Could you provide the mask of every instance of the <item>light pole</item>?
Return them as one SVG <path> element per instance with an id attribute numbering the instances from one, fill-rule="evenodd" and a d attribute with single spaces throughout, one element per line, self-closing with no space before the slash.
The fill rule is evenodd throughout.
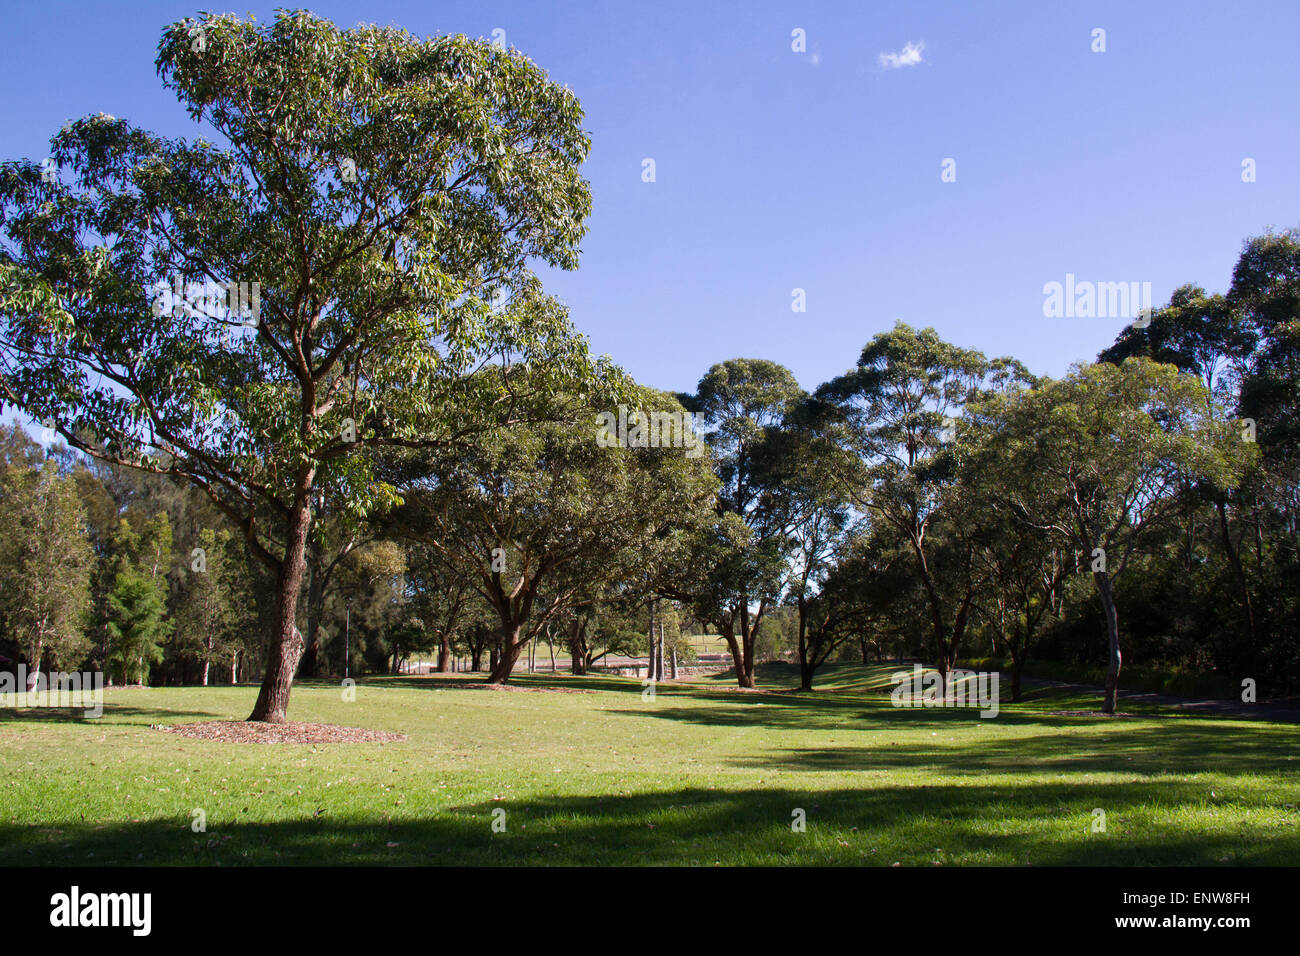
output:
<path id="1" fill-rule="evenodd" d="M 350 654 L 350 600 L 346 603 L 345 620 L 345 679 L 349 676 Z"/>

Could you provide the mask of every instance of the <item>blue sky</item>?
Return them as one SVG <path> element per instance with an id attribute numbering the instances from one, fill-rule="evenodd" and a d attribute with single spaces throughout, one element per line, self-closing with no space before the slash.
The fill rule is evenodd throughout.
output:
<path id="1" fill-rule="evenodd" d="M 579 95 L 594 144 L 585 172 L 595 204 L 579 271 L 546 276 L 598 353 L 609 353 L 643 383 L 690 391 L 710 364 L 735 356 L 774 358 L 791 368 L 807 389 L 851 366 L 868 338 L 900 319 L 991 354 L 1013 354 L 1039 373 L 1058 374 L 1108 344 L 1125 320 L 1043 317 L 1043 285 L 1071 274 L 1093 281 L 1150 281 L 1157 304 L 1184 281 L 1223 291 L 1245 237 L 1300 224 L 1299 3 L 885 3 L 367 2 L 309 3 L 343 27 L 360 21 L 397 24 L 419 34 L 454 33 L 490 37 L 495 29 Z M 161 27 L 202 8 L 180 2 L 78 3 L 4 3 L 0 49 L 0 159 L 45 156 L 46 142 L 65 120 L 101 110 L 168 135 L 190 135 L 189 119 L 153 73 L 154 50 Z M 921 62 L 889 69 L 878 58 L 919 45 Z M 269 20 L 274 7 L 246 2 L 233 8 Z M 807 312 L 790 310 L 794 288 L 806 290 Z M 1242 183 L 1241 163 L 1256 161 L 1257 182 Z M 956 160 L 956 182 L 940 181 L 945 158 Z M 642 182 L 642 160 L 655 159 L 656 182 Z M 806 31 L 806 53 L 791 51 L 794 29 Z M 1106 52 L 1091 52 L 1095 28 L 1105 29 Z"/>

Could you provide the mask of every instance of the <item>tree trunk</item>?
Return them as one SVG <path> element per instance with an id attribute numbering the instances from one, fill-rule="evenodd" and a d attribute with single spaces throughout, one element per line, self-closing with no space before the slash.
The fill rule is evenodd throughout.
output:
<path id="1" fill-rule="evenodd" d="M 745 661 L 745 655 L 742 650 L 740 642 L 736 639 L 733 629 L 729 626 L 724 628 L 720 626 L 720 632 L 726 641 L 733 659 L 733 663 L 737 676 L 738 686 L 742 688 L 750 688 L 754 687 L 752 673 L 746 672 Z"/>
<path id="2" fill-rule="evenodd" d="M 800 691 L 812 691 L 813 670 L 809 656 L 805 622 L 802 618 L 802 607 L 799 627 L 798 649 L 800 672 Z"/>
<path id="3" fill-rule="evenodd" d="M 209 673 L 212 653 L 214 645 L 214 639 L 210 633 L 205 640 L 205 652 L 201 674 L 201 685 L 205 687 L 209 685 Z"/>
<path id="4" fill-rule="evenodd" d="M 570 639 L 571 671 L 576 676 L 586 675 L 587 670 L 587 652 L 584 639 L 585 625 L 575 619 L 571 630 Z"/>
<path id="5" fill-rule="evenodd" d="M 451 669 L 451 639 L 450 630 L 444 631 L 441 636 L 436 669 L 438 673 L 448 673 Z"/>
<path id="6" fill-rule="evenodd" d="M 311 519 L 308 497 L 310 478 L 309 474 L 305 481 L 301 480 L 296 505 L 289 522 L 284 558 L 278 576 L 274 631 L 267 655 L 266 671 L 255 706 L 248 720 L 275 723 L 285 722 L 293 676 L 304 648 L 304 641 L 296 625 L 297 606 L 305 572 L 305 551 Z"/>
<path id="7" fill-rule="evenodd" d="M 320 544 L 314 541 L 310 545 L 310 560 L 308 564 L 307 631 L 306 647 L 298 671 L 300 677 L 316 677 L 319 669 L 320 635 L 320 619 L 324 601 L 324 586 L 322 566 L 324 559 Z"/>
<path id="8" fill-rule="evenodd" d="M 1122 666 L 1122 656 L 1119 643 L 1117 617 L 1110 578 L 1106 571 L 1096 571 L 1094 577 L 1106 620 L 1109 644 L 1109 659 L 1105 682 L 1105 696 L 1102 713 L 1113 714 L 1116 710 L 1118 682 Z"/>
<path id="9" fill-rule="evenodd" d="M 807 621 L 808 615 L 807 604 L 802 593 L 798 597 L 798 649 L 800 669 L 800 691 L 812 691 L 813 669 L 810 665 L 809 652 L 807 637 Z"/>
<path id="10" fill-rule="evenodd" d="M 655 681 L 656 663 L 655 607 L 655 602 L 651 600 L 649 607 L 648 642 L 648 655 L 647 680 Z"/>
<path id="11" fill-rule="evenodd" d="M 661 682 L 664 680 L 664 670 L 665 642 L 662 621 L 658 625 L 658 635 L 656 639 L 655 666 L 655 680 Z"/>
<path id="12" fill-rule="evenodd" d="M 35 690 L 39 678 L 43 648 L 43 637 L 38 637 L 34 644 L 29 660 L 29 667 L 26 679 L 25 693 L 30 693 Z"/>
<path id="13" fill-rule="evenodd" d="M 494 649 L 494 661 L 488 679 L 488 684 L 506 684 L 524 647 L 518 640 L 518 627 L 513 630 L 502 634 L 503 643 L 499 653 Z"/>
<path id="14" fill-rule="evenodd" d="M 1257 653 L 1256 629 L 1253 605 L 1249 587 L 1239 553 L 1232 543 L 1230 528 L 1226 512 L 1226 505 L 1219 501 L 1216 506 L 1218 513 L 1224 546 L 1235 576 L 1246 614 L 1250 646 L 1253 653 Z"/>

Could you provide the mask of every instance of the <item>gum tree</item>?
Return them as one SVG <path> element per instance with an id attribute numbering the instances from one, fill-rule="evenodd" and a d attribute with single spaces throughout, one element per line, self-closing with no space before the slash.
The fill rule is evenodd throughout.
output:
<path id="1" fill-rule="evenodd" d="M 95 558 L 86 533 L 84 511 L 73 477 L 60 477 L 53 459 L 36 468 L 10 467 L 0 478 L 0 605 L 15 636 L 22 641 L 28 664 L 26 691 L 34 690 L 44 657 L 52 657 L 55 667 L 74 668 L 89 646 L 82 630 L 89 611 L 91 573 Z"/>
<path id="2" fill-rule="evenodd" d="M 1182 490 L 1187 481 L 1207 480 L 1231 489 L 1254 451 L 1196 376 L 1145 358 L 1128 358 L 1119 366 L 1107 363 L 1078 367 L 1062 380 L 1043 380 L 1036 387 L 994 395 L 974 409 L 971 440 L 997 474 L 1004 511 L 1080 554 L 1091 574 L 1106 622 L 1109 653 L 1103 712 L 1114 713 L 1122 661 L 1114 588 L 1153 531 L 1180 515 L 1189 504 Z"/>
<path id="3" fill-rule="evenodd" d="M 732 359 L 712 366 L 687 401 L 709 429 L 705 437 L 714 457 L 720 483 L 714 520 L 696 539 L 691 566 L 670 596 L 688 600 L 699 618 L 713 624 L 729 646 L 740 688 L 755 687 L 756 643 L 766 613 L 778 603 L 793 551 L 790 529 L 793 519 L 790 499 L 782 487 L 789 464 L 782 427 L 805 396 L 791 372 L 775 362 L 757 359 Z"/>
<path id="4" fill-rule="evenodd" d="M 821 407 L 824 431 L 845 450 L 828 471 L 841 485 L 846 496 L 878 529 L 887 530 L 911 553 L 913 574 L 924 596 L 930 633 L 943 679 L 955 667 L 971 618 L 980 584 L 973 559 L 979 515 L 955 480 L 951 447 L 957 420 L 971 400 L 1026 377 L 1024 369 L 1012 359 L 988 359 L 982 353 L 943 341 L 932 328 L 917 330 L 900 322 L 891 331 L 878 334 L 865 346 L 854 368 L 819 388 L 815 397 Z"/>
<path id="5" fill-rule="evenodd" d="M 454 571 L 466 578 L 494 613 L 501 638 L 501 653 L 489 676 L 489 683 L 506 684 L 521 652 L 546 626 L 614 584 L 638 582 L 652 591 L 696 526 L 706 519 L 717 486 L 706 457 L 692 455 L 683 447 L 638 447 L 631 432 L 611 447 L 598 442 L 597 416 L 603 403 L 560 395 L 537 410 L 538 423 L 498 432 L 466 453 L 424 456 L 409 463 L 405 478 L 395 479 L 406 503 L 390 516 L 396 531 L 433 548 Z M 633 407 L 681 413 L 673 398 L 645 389 L 633 389 Z"/>
<path id="6" fill-rule="evenodd" d="M 57 431 L 84 454 L 193 483 L 232 521 L 277 583 L 262 689 L 249 719 L 282 722 L 303 644 L 296 622 L 315 504 L 364 516 L 393 502 L 392 490 L 374 479 L 371 450 L 377 446 L 446 447 L 468 442 L 488 423 L 509 425 L 527 389 L 575 388 L 591 368 L 585 347 L 557 306 L 540 295 L 530 265 L 575 268 L 591 196 L 577 169 L 590 148 L 577 99 L 524 56 L 459 36 L 420 39 L 392 27 L 341 29 L 304 11 L 280 12 L 269 26 L 225 14 L 185 20 L 163 29 L 156 65 L 163 84 L 217 142 L 164 137 L 103 114 L 69 124 L 53 138 L 49 160 L 7 163 L 0 172 L 0 396 Z"/>

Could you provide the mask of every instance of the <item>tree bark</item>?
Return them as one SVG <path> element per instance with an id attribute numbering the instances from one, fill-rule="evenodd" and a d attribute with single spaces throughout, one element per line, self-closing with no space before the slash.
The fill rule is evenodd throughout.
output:
<path id="1" fill-rule="evenodd" d="M 587 649 L 585 645 L 585 624 L 575 618 L 571 629 L 570 638 L 571 672 L 576 676 L 586 675 L 587 671 Z"/>
<path id="2" fill-rule="evenodd" d="M 519 641 L 519 629 L 517 625 L 511 631 L 502 631 L 502 646 L 499 654 L 494 661 L 488 680 L 488 684 L 506 684 L 525 645 Z"/>
<path id="3" fill-rule="evenodd" d="M 1256 653 L 1257 644 L 1256 637 L 1256 628 L 1252 598 L 1240 556 L 1232 541 L 1226 510 L 1226 505 L 1222 502 L 1216 502 L 1216 508 L 1220 521 L 1221 531 L 1225 549 L 1235 576 L 1246 614 L 1250 645 L 1252 653 Z"/>
<path id="4" fill-rule="evenodd" d="M 800 669 L 800 690 L 807 692 L 812 690 L 813 670 L 809 657 L 809 651 L 807 639 L 807 612 L 806 603 L 801 596 L 798 602 L 798 649 Z"/>
<path id="5" fill-rule="evenodd" d="M 726 641 L 733 659 L 733 663 L 737 676 L 738 686 L 742 688 L 750 688 L 754 686 L 752 673 L 747 673 L 745 666 L 745 657 L 740 644 L 735 635 L 731 625 L 720 625 L 719 630 Z"/>
<path id="6" fill-rule="evenodd" d="M 324 559 L 320 544 L 313 540 L 310 544 L 310 559 L 308 563 L 307 632 L 306 648 L 299 667 L 299 675 L 306 677 L 317 677 L 319 666 L 320 637 L 319 632 L 324 588 L 322 563 Z"/>
<path id="7" fill-rule="evenodd" d="M 40 673 L 43 647 L 43 637 L 38 637 L 34 644 L 29 660 L 29 667 L 26 679 L 25 693 L 31 693 L 36 688 Z"/>
<path id="8" fill-rule="evenodd" d="M 1109 659 L 1105 682 L 1105 696 L 1102 713 L 1113 714 L 1116 710 L 1118 682 L 1122 667 L 1122 656 L 1119 644 L 1117 614 L 1113 596 L 1112 583 L 1106 571 L 1095 571 L 1094 578 L 1106 620 L 1109 644 Z"/>
<path id="9" fill-rule="evenodd" d="M 297 500 L 288 525 L 284 558 L 277 576 L 278 588 L 272 642 L 268 650 L 266 671 L 255 706 L 248 720 L 275 723 L 285 722 L 293 676 L 304 648 L 304 641 L 296 625 L 297 608 L 306 566 L 305 552 L 311 519 L 308 497 L 311 481 L 310 471 L 304 480 L 300 478 Z"/>
<path id="10" fill-rule="evenodd" d="M 436 669 L 438 673 L 447 673 L 451 671 L 451 646 L 450 631 L 444 631 L 441 636 Z"/>

